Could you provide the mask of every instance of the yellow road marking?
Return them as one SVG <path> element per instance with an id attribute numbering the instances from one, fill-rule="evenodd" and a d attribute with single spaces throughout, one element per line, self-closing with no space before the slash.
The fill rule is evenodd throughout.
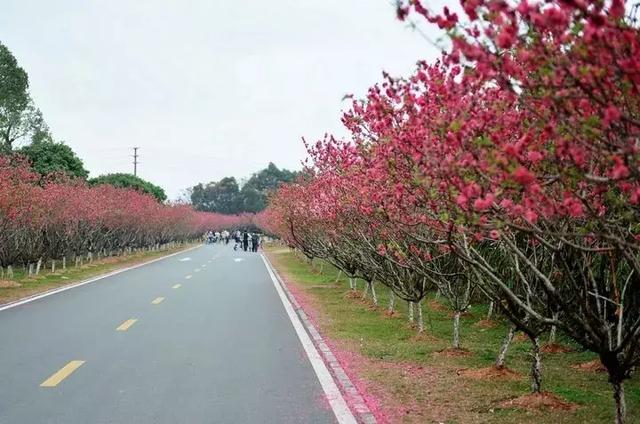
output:
<path id="1" fill-rule="evenodd" d="M 162 302 L 166 298 L 162 297 L 158 297 L 151 302 L 151 303 L 156 305 Z"/>
<path id="2" fill-rule="evenodd" d="M 58 385 L 62 381 L 74 372 L 78 368 L 85 363 L 85 361 L 77 360 L 72 360 L 66 365 L 58 371 L 52 375 L 39 386 L 42 387 L 54 387 Z"/>
<path id="3" fill-rule="evenodd" d="M 188 275 L 184 278 L 187 279 L 191 279 L 192 277 L 192 275 Z"/>
<path id="4" fill-rule="evenodd" d="M 128 330 L 131 326 L 137 322 L 137 319 L 128 319 L 119 326 L 116 330 L 119 331 L 124 331 Z"/>
<path id="5" fill-rule="evenodd" d="M 172 289 L 177 289 L 181 287 L 181 284 L 174 284 L 176 285 L 172 286 Z"/>

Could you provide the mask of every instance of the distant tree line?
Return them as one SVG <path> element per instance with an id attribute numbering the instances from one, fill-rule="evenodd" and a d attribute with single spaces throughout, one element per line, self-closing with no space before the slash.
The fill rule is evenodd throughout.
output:
<path id="1" fill-rule="evenodd" d="M 198 184 L 190 189 L 190 198 L 193 206 L 196 210 L 229 214 L 236 214 L 245 212 L 256 213 L 265 209 L 267 204 L 267 197 L 269 192 L 278 188 L 281 183 L 293 182 L 297 178 L 298 172 L 278 168 L 274 163 L 270 163 L 266 168 L 253 174 L 241 187 L 234 177 L 226 177 L 218 181 L 213 181 L 206 184 Z"/>

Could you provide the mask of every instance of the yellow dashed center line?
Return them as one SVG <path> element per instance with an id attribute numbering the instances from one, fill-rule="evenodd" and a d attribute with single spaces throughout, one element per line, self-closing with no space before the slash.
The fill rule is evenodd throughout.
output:
<path id="1" fill-rule="evenodd" d="M 158 297 L 151 302 L 151 303 L 155 305 L 159 304 L 164 301 L 165 298 L 163 297 Z"/>
<path id="2" fill-rule="evenodd" d="M 181 284 L 174 284 L 176 285 L 172 286 L 172 289 L 177 289 L 181 287 Z"/>
<path id="3" fill-rule="evenodd" d="M 77 369 L 84 364 L 85 361 L 77 360 L 73 360 L 66 365 L 58 371 L 52 375 L 39 386 L 42 387 L 55 387 L 62 381 L 70 375 Z"/>
<path id="4" fill-rule="evenodd" d="M 184 278 L 187 279 L 191 279 L 192 277 L 192 275 L 188 275 Z"/>
<path id="5" fill-rule="evenodd" d="M 131 326 L 137 322 L 137 319 L 128 319 L 119 326 L 118 326 L 116 330 L 119 331 L 124 331 L 128 330 Z"/>

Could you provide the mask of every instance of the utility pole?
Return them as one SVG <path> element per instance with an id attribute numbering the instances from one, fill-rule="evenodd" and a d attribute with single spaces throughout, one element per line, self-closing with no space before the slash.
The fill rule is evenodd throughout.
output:
<path id="1" fill-rule="evenodd" d="M 134 152 L 133 156 L 134 160 L 133 162 L 134 168 L 134 176 L 137 176 L 137 166 L 139 162 L 138 161 L 138 156 L 139 156 L 137 152 L 138 152 L 139 147 L 133 147 Z"/>

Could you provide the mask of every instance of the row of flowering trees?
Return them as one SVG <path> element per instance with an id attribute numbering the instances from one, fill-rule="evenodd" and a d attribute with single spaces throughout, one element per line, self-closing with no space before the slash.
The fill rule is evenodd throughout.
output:
<path id="1" fill-rule="evenodd" d="M 161 204 L 151 196 L 134 190 L 118 188 L 108 185 L 89 186 L 81 181 L 74 181 L 64 177 L 51 177 L 43 181 L 41 175 L 34 171 L 25 160 L 18 157 L 0 156 L 0 266 L 4 267 L 19 264 L 40 263 L 44 260 L 78 257 L 85 255 L 118 253 L 135 249 L 161 246 L 173 242 L 182 242 L 199 238 L 205 231 L 249 225 L 251 216 L 228 216 L 210 213 L 197 212 L 187 205 L 169 205 Z"/>
<path id="2" fill-rule="evenodd" d="M 532 342 L 532 391 L 540 392 L 542 380 L 539 338 L 543 333 L 559 329 L 581 346 L 598 354 L 608 373 L 616 405 L 616 423 L 625 421 L 624 382 L 640 362 L 640 33 L 629 14 L 633 9 L 620 0 L 562 0 L 541 2 L 493 0 L 461 1 L 465 21 L 447 9 L 434 15 L 417 0 L 398 1 L 398 17 L 420 16 L 446 30 L 453 48 L 433 64 L 421 62 L 409 78 L 390 78 L 370 89 L 365 100 L 355 101 L 342 120 L 352 135 L 347 141 L 327 137 L 309 148 L 312 165 L 298 182 L 281 188 L 271 199 L 266 220 L 271 230 L 310 257 L 325 258 L 350 276 L 387 285 L 396 296 L 417 304 L 433 289 L 447 298 L 454 312 L 454 347 L 459 347 L 458 318 L 470 303 L 474 289 L 483 294 Z"/>

